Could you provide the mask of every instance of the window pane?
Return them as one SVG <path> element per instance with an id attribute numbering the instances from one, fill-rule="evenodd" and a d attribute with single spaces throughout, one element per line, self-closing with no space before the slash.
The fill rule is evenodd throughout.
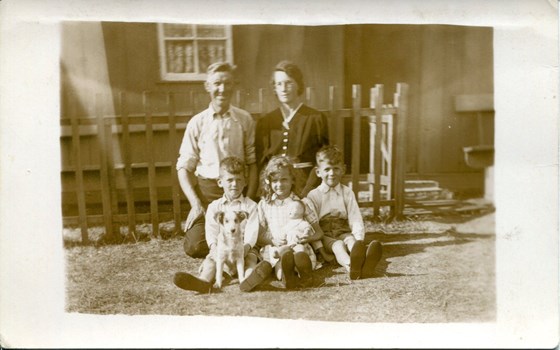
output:
<path id="1" fill-rule="evenodd" d="M 166 41 L 167 69 L 169 73 L 191 73 L 195 72 L 194 59 L 194 50 L 192 41 Z"/>
<path id="2" fill-rule="evenodd" d="M 197 28 L 197 37 L 208 38 L 221 38 L 225 37 L 225 27 L 221 25 L 198 25 Z"/>
<path id="3" fill-rule="evenodd" d="M 226 55 L 225 44 L 226 44 L 225 40 L 220 40 L 216 41 L 215 40 L 211 41 L 198 41 L 199 59 L 199 71 L 204 73 L 209 65 L 215 62 L 222 61 L 226 61 Z"/>
<path id="4" fill-rule="evenodd" d="M 164 31 L 164 36 L 167 37 L 191 37 L 193 36 L 193 32 L 192 25 L 180 24 L 165 24 L 163 25 Z"/>

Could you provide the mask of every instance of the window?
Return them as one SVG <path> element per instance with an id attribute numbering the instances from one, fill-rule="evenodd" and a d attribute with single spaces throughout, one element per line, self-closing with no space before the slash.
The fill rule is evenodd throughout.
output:
<path id="1" fill-rule="evenodd" d="M 231 32 L 231 26 L 219 25 L 170 24 L 166 23 L 158 23 L 158 36 L 161 79 L 168 81 L 189 81 L 206 80 L 206 68 L 212 63 L 219 61 L 226 61 L 233 63 Z"/>

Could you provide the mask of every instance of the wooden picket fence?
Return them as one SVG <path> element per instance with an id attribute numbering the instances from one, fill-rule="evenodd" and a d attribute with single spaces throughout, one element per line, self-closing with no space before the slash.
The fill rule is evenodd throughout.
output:
<path id="1" fill-rule="evenodd" d="M 136 239 L 136 224 L 143 222 L 151 223 L 153 237 L 160 236 L 160 222 L 172 219 L 176 233 L 181 229 L 181 223 L 188 211 L 188 203 L 181 190 L 176 176 L 175 163 L 184 128 L 194 113 L 176 112 L 177 93 L 167 93 L 165 111 L 154 112 L 152 103 L 154 94 L 146 91 L 143 95 L 143 113 L 133 114 L 128 112 L 128 95 L 121 92 L 116 99 L 116 115 L 105 115 L 103 97 L 100 93 L 95 95 L 95 117 L 80 117 L 70 110 L 67 117 L 61 119 L 61 125 L 68 133 L 61 135 L 61 148 L 63 138 L 70 138 L 69 164 L 62 166 L 63 177 L 63 207 L 73 193 L 78 215 L 63 215 L 63 225 L 79 225 L 83 244 L 88 242 L 88 227 L 102 223 L 109 238 L 117 236 L 121 226 L 127 225 L 129 234 Z M 360 207 L 373 207 L 374 218 L 379 216 L 381 207 L 389 206 L 393 217 L 401 217 L 404 209 L 404 188 L 406 145 L 406 124 L 408 104 L 408 84 L 398 83 L 392 104 L 384 104 L 383 85 L 379 84 L 369 90 L 370 100 L 369 107 L 361 108 L 362 94 L 361 85 L 352 85 L 352 109 L 336 109 L 335 104 L 335 87 L 329 87 L 328 109 L 322 110 L 329 118 L 332 142 L 344 151 L 345 139 L 351 137 L 349 184 L 359 200 Z M 146 152 L 144 162 L 133 161 L 131 156 L 136 146 L 131 143 L 131 132 L 144 132 L 142 139 Z M 149 202 L 149 212 L 142 213 L 137 211 L 139 178 L 147 178 L 148 197 L 141 200 Z M 96 198 L 89 184 L 98 181 L 102 214 L 88 213 L 87 206 Z M 95 145 L 98 164 L 85 164 L 84 156 L 92 151 L 91 145 Z M 369 135 L 369 158 L 361 152 L 361 139 L 364 134 Z M 258 118 L 264 114 L 264 89 L 259 89 L 259 110 L 253 117 Z M 154 141 L 154 132 L 166 138 L 167 146 Z M 360 173 L 360 163 L 365 160 L 369 162 L 368 173 Z M 243 108 L 242 96 L 238 93 L 233 103 Z M 306 102 L 311 99 L 312 91 L 309 87 L 306 91 Z M 165 206 L 159 205 L 163 198 L 171 203 Z M 368 132 L 361 129 L 365 121 L 369 126 Z M 73 187 L 65 182 L 68 177 L 72 178 Z M 147 175 L 138 176 L 137 172 L 147 170 Z M 92 172 L 98 174 L 93 181 L 89 175 Z M 89 128 L 89 135 L 85 135 L 83 128 Z M 86 136 L 90 139 L 90 144 L 84 144 Z M 154 150 L 157 145 L 160 151 L 158 156 Z M 351 125 L 351 130 L 346 130 L 345 124 Z M 88 185 L 84 184 L 87 172 Z"/>

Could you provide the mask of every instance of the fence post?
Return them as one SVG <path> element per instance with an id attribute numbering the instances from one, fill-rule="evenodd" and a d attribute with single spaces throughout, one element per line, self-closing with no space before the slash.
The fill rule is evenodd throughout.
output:
<path id="1" fill-rule="evenodd" d="M 259 102 L 258 100 L 259 111 L 258 116 L 259 114 L 259 118 L 261 118 L 264 116 L 265 110 L 264 106 L 265 100 L 264 93 L 264 88 L 259 88 L 258 93 Z"/>
<path id="2" fill-rule="evenodd" d="M 240 89 L 237 89 L 235 92 L 235 106 L 236 106 L 243 109 L 242 98 L 242 93 Z"/>
<path id="3" fill-rule="evenodd" d="M 167 101 L 169 112 L 169 144 L 170 148 L 169 153 L 171 156 L 171 161 L 170 172 L 172 184 L 173 215 L 175 227 L 174 233 L 181 232 L 181 214 L 180 195 L 178 177 L 174 165 L 176 161 L 177 150 L 176 119 L 176 112 L 175 97 L 174 93 L 170 92 L 167 97 Z"/>
<path id="4" fill-rule="evenodd" d="M 113 218 L 111 198 L 111 190 L 109 180 L 107 157 L 108 150 L 105 149 L 107 144 L 104 124 L 105 122 L 103 115 L 102 98 L 100 93 L 95 94 L 95 106 L 97 121 L 97 128 L 100 157 L 100 174 L 101 186 L 102 202 L 104 222 L 106 230 L 106 234 L 109 239 L 114 238 L 113 225 Z"/>
<path id="5" fill-rule="evenodd" d="M 313 106 L 313 88 L 308 86 L 305 90 L 305 104 L 309 106 Z"/>
<path id="6" fill-rule="evenodd" d="M 158 205 L 155 163 L 153 153 L 153 129 L 151 92 L 143 92 L 143 100 L 145 113 L 146 129 L 146 143 L 148 159 L 148 179 L 151 217 L 152 231 L 153 237 L 159 237 L 159 224 Z"/>
<path id="7" fill-rule="evenodd" d="M 124 92 L 119 93 L 120 101 L 121 118 L 122 132 L 122 152 L 124 165 L 125 183 L 125 193 L 127 204 L 128 227 L 129 235 L 130 233 L 137 243 L 137 238 L 135 233 L 136 225 L 135 204 L 134 199 L 131 162 L 130 134 L 129 129 L 129 121 L 127 100 Z"/>
<path id="8" fill-rule="evenodd" d="M 357 200 L 359 200 L 359 183 L 360 161 L 360 140 L 361 136 L 360 132 L 361 120 L 361 85 L 355 84 L 352 87 L 353 109 L 353 118 L 352 141 L 352 153 L 351 170 L 352 188 L 354 193 Z"/>
<path id="9" fill-rule="evenodd" d="M 406 146 L 406 122 L 408 110 L 408 84 L 404 83 L 397 83 L 397 91 L 394 97 L 394 103 L 397 108 L 397 120 L 396 131 L 397 129 L 396 142 L 395 169 L 395 217 L 400 218 L 404 215 L 405 198 L 405 178 Z"/>
<path id="10" fill-rule="evenodd" d="M 374 143 L 374 183 L 373 214 L 375 218 L 378 218 L 380 213 L 381 189 L 382 156 L 381 151 L 382 127 L 383 99 L 383 84 L 376 84 L 375 89 L 375 123 L 376 127 Z"/>
<path id="11" fill-rule="evenodd" d="M 79 125 L 79 121 L 75 104 L 70 102 L 71 107 L 69 112 L 71 120 L 72 138 L 72 154 L 75 171 L 76 191 L 78 210 L 78 215 L 81 232 L 82 243 L 85 244 L 89 243 L 87 220 L 85 193 L 83 178 L 83 173 L 81 157 L 81 145 Z"/>

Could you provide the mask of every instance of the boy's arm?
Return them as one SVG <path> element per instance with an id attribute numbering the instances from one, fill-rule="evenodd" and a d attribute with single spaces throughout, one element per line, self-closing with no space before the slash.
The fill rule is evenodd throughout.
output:
<path id="1" fill-rule="evenodd" d="M 212 250 L 216 244 L 220 228 L 219 223 L 215 219 L 215 215 L 218 209 L 214 202 L 210 203 L 206 212 L 205 219 L 205 236 L 207 243 L 208 247 Z"/>
<path id="2" fill-rule="evenodd" d="M 258 206 L 255 206 L 249 214 L 245 228 L 244 237 L 244 245 L 249 247 L 249 249 L 255 246 L 258 236 L 260 230 L 261 230 L 259 217 L 260 215 L 260 210 Z"/>
<path id="3" fill-rule="evenodd" d="M 306 205 L 305 220 L 310 223 L 310 225 L 314 232 L 311 236 L 299 242 L 304 243 L 315 241 L 320 239 L 323 237 L 324 233 L 319 224 L 319 218 L 318 209 L 316 205 L 316 200 L 313 196 L 312 192 L 307 195 L 307 197 L 302 199 L 302 202 Z"/>
<path id="4" fill-rule="evenodd" d="M 324 233 L 321 228 L 318 222 L 314 222 L 316 223 L 310 224 L 310 225 L 312 229 L 312 233 L 313 234 L 308 237 L 299 240 L 299 243 L 303 244 L 306 243 L 314 241 L 319 240 L 323 237 Z"/>
<path id="5" fill-rule="evenodd" d="M 348 218 L 348 222 L 354 236 L 358 240 L 364 240 L 365 235 L 365 231 L 363 219 L 357 202 L 353 192 L 350 189 L 347 193 L 345 202 L 347 207 Z"/>

